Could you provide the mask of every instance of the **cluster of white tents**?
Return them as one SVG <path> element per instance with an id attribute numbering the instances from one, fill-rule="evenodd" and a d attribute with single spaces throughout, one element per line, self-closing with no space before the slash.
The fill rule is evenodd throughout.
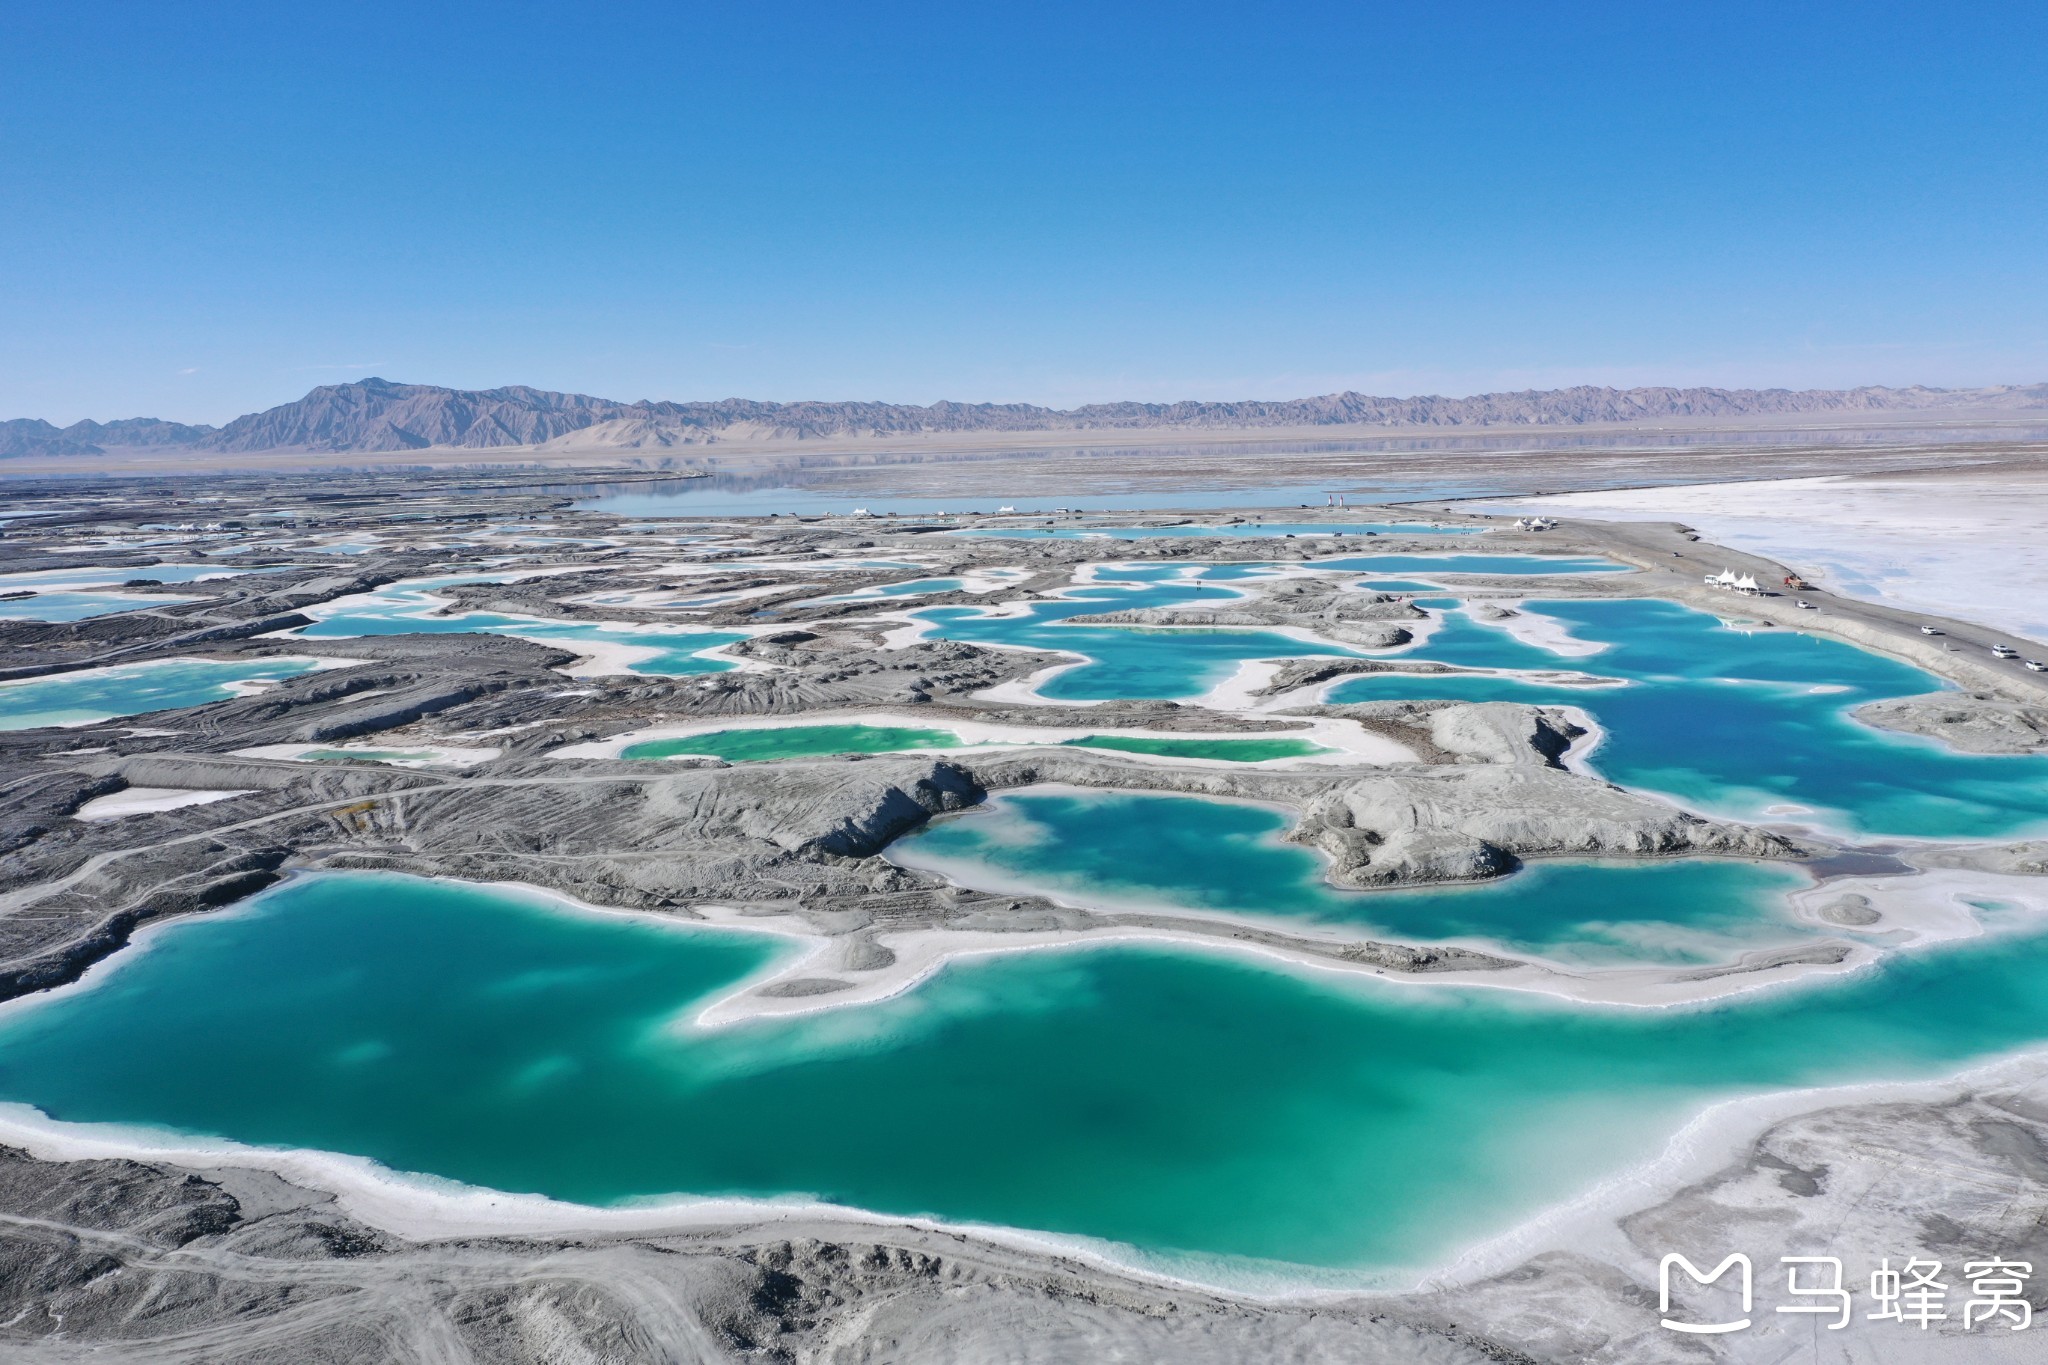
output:
<path id="1" fill-rule="evenodd" d="M 1514 523 L 1514 529 L 1520 531 L 1543 531 L 1554 529 L 1558 524 L 1555 520 L 1547 517 L 1538 516 L 1519 519 Z"/>
<path id="2" fill-rule="evenodd" d="M 1704 581 L 1707 586 L 1721 588 L 1745 595 L 1761 595 L 1764 591 L 1752 574 L 1737 576 L 1730 570 L 1724 569 L 1720 574 L 1705 576 Z"/>

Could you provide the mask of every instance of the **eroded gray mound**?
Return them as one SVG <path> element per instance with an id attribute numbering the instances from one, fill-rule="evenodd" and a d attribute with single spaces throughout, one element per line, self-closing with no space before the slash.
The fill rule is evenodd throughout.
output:
<path id="1" fill-rule="evenodd" d="M 1986 754 L 2022 754 L 2048 751 L 2048 706 L 2032 705 L 1986 695 L 1947 691 L 1866 703 L 1853 711 L 1856 718 L 1877 727 L 1938 739 L 1959 751 Z"/>

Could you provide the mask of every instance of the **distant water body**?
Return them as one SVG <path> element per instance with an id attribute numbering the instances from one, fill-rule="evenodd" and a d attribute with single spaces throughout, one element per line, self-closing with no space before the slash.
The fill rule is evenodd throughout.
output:
<path id="1" fill-rule="evenodd" d="M 1300 974 L 1210 953 L 1114 946 L 958 961 L 904 996 L 866 1006 L 704 1032 L 686 1025 L 697 1009 L 785 951 L 759 936 L 563 911 L 528 895 L 385 875 L 340 874 L 296 879 L 229 914 L 170 923 L 72 988 L 0 1009 L 0 1096 L 68 1122 L 138 1125 L 261 1146 L 341 1152 L 490 1189 L 600 1205 L 691 1195 L 817 1198 L 848 1206 L 1094 1238 L 1198 1269 L 1279 1272 L 1289 1265 L 1381 1273 L 1427 1265 L 1661 1149 L 1665 1136 L 1708 1103 L 1774 1089 L 1943 1074 L 2048 1035 L 2048 936 L 2003 937 L 1900 956 L 1872 970 L 1704 1009 L 1579 1008 L 1516 993 Z"/>
<path id="2" fill-rule="evenodd" d="M 153 564 L 141 566 L 107 568 L 95 566 L 29 571 L 0 575 L 0 591 L 70 589 L 119 586 L 128 581 L 145 580 L 169 584 L 181 584 L 209 580 L 225 580 L 251 572 L 274 572 L 274 569 L 245 570 L 213 564 L 196 565 Z"/>
<path id="3" fill-rule="evenodd" d="M 1796 452 L 1803 447 L 1908 447 L 1935 441 L 1983 439 L 1982 429 L 1932 421 L 1916 426 L 1705 429 L 1549 429 L 1522 427 L 1448 431 L 1435 429 L 1277 441 L 1251 428 L 1233 441 L 1191 431 L 1189 443 L 1060 448 L 1048 432 L 1018 433 L 1019 451 L 979 456 L 938 448 L 901 463 L 866 456 L 806 457 L 805 466 L 754 474 L 718 473 L 709 477 L 535 485 L 533 491 L 578 497 L 577 507 L 633 517 L 844 515 L 857 508 L 921 517 L 1012 508 L 1020 514 L 1076 508 L 1088 511 L 1191 511 L 1244 508 L 1324 510 L 1333 494 L 1374 505 L 1457 498 L 1527 496 L 1546 491 L 1670 485 L 1699 481 L 1699 465 L 1673 457 L 1683 452 L 1778 446 L 1774 467 L 1792 473 L 1812 472 Z M 2001 440 L 2039 440 L 2042 428 L 2013 426 L 1999 431 Z M 922 490 L 957 483 L 966 491 L 932 494 Z M 1518 459 L 1547 452 L 1588 459 Z M 1246 469 L 1264 469 L 1266 480 L 1246 476 Z"/>
<path id="4" fill-rule="evenodd" d="M 296 632 L 299 639 L 350 638 L 405 634 L 493 633 L 588 650 L 621 646 L 645 652 L 645 656 L 622 666 L 622 672 L 669 676 L 728 671 L 733 663 L 704 656 L 706 651 L 746 638 L 740 633 L 560 620 L 478 611 L 443 616 L 435 591 L 455 584 L 497 581 L 488 575 L 402 581 L 357 598 L 346 598 L 320 610 L 320 619 Z"/>
<path id="5" fill-rule="evenodd" d="M 0 620 L 29 620 L 47 622 L 67 622 L 126 612 L 181 604 L 198 600 L 194 597 L 93 592 L 58 591 L 40 593 L 35 596 L 16 600 L 0 600 Z"/>
<path id="6" fill-rule="evenodd" d="M 878 516 L 923 517 L 995 513 L 1004 506 L 1018 513 L 1044 513 L 1067 509 L 1091 511 L 1201 510 L 1247 507 L 1303 508 L 1324 506 L 1329 488 L 1325 485 L 1291 485 L 1189 490 L 1166 488 L 1147 491 L 1074 493 L 1051 496 L 970 494 L 927 496 L 848 492 L 802 487 L 737 487 L 706 479 L 680 480 L 651 489 L 646 483 L 599 486 L 572 507 L 626 517 L 843 516 L 864 509 Z"/>

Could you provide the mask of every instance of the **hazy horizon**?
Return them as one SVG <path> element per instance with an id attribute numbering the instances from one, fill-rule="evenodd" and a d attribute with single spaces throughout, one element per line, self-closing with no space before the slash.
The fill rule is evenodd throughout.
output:
<path id="1" fill-rule="evenodd" d="M 409 388 L 430 388 L 475 393 L 525 389 L 577 397 L 594 397 L 624 404 L 665 403 L 713 405 L 724 402 L 813 403 L 827 406 L 876 404 L 906 407 L 928 407 L 944 401 L 967 407 L 1036 406 L 1057 413 L 1125 403 L 1154 403 L 1195 402 L 1204 403 L 1304 401 L 1339 395 L 1335 394 L 1294 394 L 1277 397 L 1241 396 L 1235 399 L 1195 399 L 1165 400 L 1123 399 L 1095 400 L 1058 407 L 1050 404 L 1032 404 L 1027 400 L 993 400 L 944 398 L 925 403 L 904 403 L 889 398 L 832 396 L 791 399 L 758 399 L 734 393 L 717 397 L 664 395 L 579 394 L 516 382 L 458 390 L 450 385 L 378 375 L 366 375 L 312 386 L 307 391 L 270 407 L 286 406 L 323 388 L 340 388 L 377 383 Z M 1836 388 L 1795 387 L 1786 385 L 1692 386 L 1647 384 L 1629 387 L 1681 389 L 1692 388 L 1716 388 L 1728 391 L 1840 392 L 1863 388 L 1911 389 L 1917 387 L 1955 392 L 2001 387 L 2034 387 L 2048 382 L 2039 379 L 1999 385 L 1847 385 Z M 1483 393 L 1373 394 L 1351 391 L 1366 397 L 1397 400 L 1438 398 L 1456 401 L 1525 393 L 1541 395 L 1582 386 L 1562 385 L 1541 389 L 1495 390 Z M 1976 409 L 1948 409 L 1882 408 L 1844 411 L 1843 418 L 1939 419 L 1945 412 L 1970 412 Z M 163 419 L 159 413 L 124 412 L 111 414 L 90 414 L 81 419 L 106 423 L 142 419 Z M 220 427 L 241 417 L 261 414 L 271 408 L 221 416 L 215 420 L 173 419 L 194 425 Z M 41 413 L 0 413 L 0 421 L 41 418 Z M 1730 414 L 1726 420 L 1754 420 L 1771 414 Z M 2028 408 L 2009 409 L 2016 418 L 2027 415 Z M 60 430 L 73 423 L 52 421 Z M 1716 419 L 1704 416 L 1698 420 L 1707 421 Z"/>

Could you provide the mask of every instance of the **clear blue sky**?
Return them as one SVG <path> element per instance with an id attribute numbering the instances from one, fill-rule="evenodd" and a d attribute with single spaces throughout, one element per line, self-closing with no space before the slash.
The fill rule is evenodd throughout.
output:
<path id="1" fill-rule="evenodd" d="M 1453 393 L 1576 382 L 1828 385 L 2048 380 L 2048 6 L 2018 4 L 1033 4 L 279 3 L 3 0 L 0 25 L 0 416 L 161 416 L 214 422 L 362 374 L 471 387 L 520 382 L 612 396 L 1015 400 L 1283 396 L 1338 390 Z"/>

